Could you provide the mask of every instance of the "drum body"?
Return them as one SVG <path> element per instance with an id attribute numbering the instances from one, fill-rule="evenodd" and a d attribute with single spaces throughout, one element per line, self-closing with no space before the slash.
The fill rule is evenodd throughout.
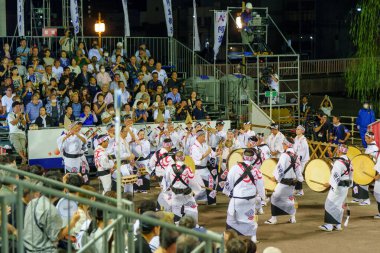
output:
<path id="1" fill-rule="evenodd" d="M 373 182 L 376 172 L 374 168 L 375 164 L 371 156 L 365 154 L 361 154 L 356 156 L 351 160 L 353 168 L 353 179 L 356 184 L 363 185 L 367 185 Z"/>
<path id="2" fill-rule="evenodd" d="M 238 164 L 239 162 L 243 162 L 243 155 L 244 149 L 237 149 L 233 151 L 229 154 L 229 155 L 227 159 L 227 167 L 228 171 L 234 166 Z"/>
<path id="3" fill-rule="evenodd" d="M 190 157 L 192 156 L 185 156 L 184 164 L 189 167 L 192 171 L 194 174 L 195 172 L 195 164 L 192 158 Z"/>
<path id="4" fill-rule="evenodd" d="M 317 192 L 322 192 L 327 191 L 330 187 L 326 187 L 322 184 L 328 183 L 330 179 L 332 167 L 332 161 L 329 159 L 325 159 L 317 158 L 319 159 L 314 159 L 308 162 L 305 167 L 305 180 L 310 189 Z"/>
<path id="5" fill-rule="evenodd" d="M 271 159 L 266 159 L 261 166 L 261 169 L 260 169 L 263 175 L 264 182 L 264 186 L 266 190 L 270 191 L 274 191 L 274 190 L 277 185 L 278 184 L 270 179 L 274 176 L 273 175 L 274 171 L 276 168 L 278 162 L 278 158 L 269 158 Z"/>
<path id="6" fill-rule="evenodd" d="M 348 146 L 347 157 L 351 160 L 356 156 L 362 154 L 361 148 L 360 150 L 358 147 L 354 146 Z"/>

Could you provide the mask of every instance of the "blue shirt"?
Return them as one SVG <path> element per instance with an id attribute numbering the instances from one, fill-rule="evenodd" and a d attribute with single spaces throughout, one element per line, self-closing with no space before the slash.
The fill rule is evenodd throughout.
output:
<path id="1" fill-rule="evenodd" d="M 26 107 L 26 114 L 28 114 L 29 118 L 30 121 L 34 122 L 39 115 L 39 110 L 42 106 L 42 102 L 40 100 L 39 103 L 36 105 L 31 102 L 28 103 Z"/>
<path id="2" fill-rule="evenodd" d="M 333 143 L 336 144 L 342 144 L 338 141 L 340 140 L 344 140 L 346 136 L 347 133 L 349 133 L 349 131 L 344 125 L 340 124 L 337 126 L 333 126 L 332 133 L 333 137 L 334 135 Z"/>
<path id="3" fill-rule="evenodd" d="M 75 118 L 76 119 L 80 118 L 81 112 L 81 104 L 79 103 L 72 103 L 73 114 Z"/>
<path id="4" fill-rule="evenodd" d="M 142 115 L 146 114 L 146 110 L 142 110 L 136 109 L 135 112 L 136 118 L 138 118 Z M 145 122 L 144 119 L 145 118 L 142 118 L 135 123 L 143 123 Z"/>
<path id="5" fill-rule="evenodd" d="M 181 102 L 181 97 L 179 93 L 178 92 L 175 96 L 172 92 L 169 92 L 166 96 L 166 100 L 170 98 L 172 99 L 173 103 L 173 104 L 177 104 L 177 103 Z"/>
<path id="6" fill-rule="evenodd" d="M 88 117 L 86 118 L 85 114 L 83 113 L 81 113 L 80 116 L 80 120 L 83 124 L 85 126 L 94 125 L 94 119 L 92 114 L 90 113 Z"/>
<path id="7" fill-rule="evenodd" d="M 28 54 L 30 53 L 30 49 L 28 47 L 22 48 L 21 46 L 17 48 L 16 51 L 17 56 L 20 56 L 21 59 L 22 63 L 22 64 L 26 65 L 28 61 L 28 56 L 22 56 L 19 55 L 22 54 L 26 54 L 24 53 Z"/>
<path id="8" fill-rule="evenodd" d="M 374 122 L 375 122 L 375 115 L 374 111 L 370 109 L 365 109 L 363 108 L 359 110 L 358 116 L 356 122 L 357 125 L 360 126 L 360 130 L 363 131 L 367 131 L 367 129 L 368 125 Z"/>
<path id="9" fill-rule="evenodd" d="M 195 107 L 193 111 L 193 118 L 194 116 L 196 120 L 199 120 L 206 119 L 207 114 L 205 110 L 203 108 L 199 109 Z"/>

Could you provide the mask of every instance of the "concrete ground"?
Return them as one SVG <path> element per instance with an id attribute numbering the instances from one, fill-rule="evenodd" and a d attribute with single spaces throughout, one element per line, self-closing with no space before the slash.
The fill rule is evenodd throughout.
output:
<path id="1" fill-rule="evenodd" d="M 356 252 L 380 252 L 378 241 L 380 230 L 380 220 L 374 220 L 373 217 L 377 212 L 377 203 L 371 195 L 371 206 L 359 206 L 356 204 L 349 204 L 351 211 L 351 216 L 348 227 L 342 231 L 326 232 L 320 231 L 317 227 L 323 223 L 324 215 L 324 204 L 327 193 L 315 193 L 305 186 L 305 196 L 297 198 L 299 207 L 296 214 L 297 224 L 287 224 L 288 216 L 279 217 L 277 225 L 265 225 L 264 221 L 270 218 L 270 204 L 264 208 L 264 214 L 259 216 L 259 225 L 257 238 L 260 241 L 258 245 L 258 252 L 262 252 L 267 246 L 274 246 L 280 248 L 283 253 L 338 253 L 342 252 L 347 253 Z M 218 193 L 216 206 L 199 206 L 199 224 L 215 232 L 223 232 L 225 228 L 226 212 L 228 204 L 228 197 Z M 138 193 L 135 197 L 136 205 L 143 199 L 156 199 L 158 193 L 158 189 L 153 189 L 153 194 L 146 194 Z M 352 200 L 350 191 L 348 201 Z"/>

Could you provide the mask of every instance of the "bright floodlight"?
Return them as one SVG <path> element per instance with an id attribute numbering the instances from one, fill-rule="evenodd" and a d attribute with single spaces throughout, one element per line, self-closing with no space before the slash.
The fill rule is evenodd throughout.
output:
<path id="1" fill-rule="evenodd" d="M 236 19 L 236 24 L 238 29 L 242 29 L 243 26 L 241 16 L 238 16 Z"/>
<path id="2" fill-rule="evenodd" d="M 105 32 L 105 24 L 103 23 L 95 23 L 95 32 L 97 33 L 101 33 Z"/>

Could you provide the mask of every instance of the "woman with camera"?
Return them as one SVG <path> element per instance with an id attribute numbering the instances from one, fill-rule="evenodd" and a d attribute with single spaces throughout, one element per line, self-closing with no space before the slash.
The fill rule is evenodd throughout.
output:
<path id="1" fill-rule="evenodd" d="M 25 115 L 21 112 L 20 103 L 16 101 L 12 103 L 12 112 L 8 114 L 7 119 L 7 120 L 9 127 L 9 135 L 11 144 L 13 145 L 16 151 L 20 156 L 22 159 L 22 164 L 26 164 L 27 162 L 26 147 L 26 136 L 25 132 L 26 128 L 26 120 Z"/>

